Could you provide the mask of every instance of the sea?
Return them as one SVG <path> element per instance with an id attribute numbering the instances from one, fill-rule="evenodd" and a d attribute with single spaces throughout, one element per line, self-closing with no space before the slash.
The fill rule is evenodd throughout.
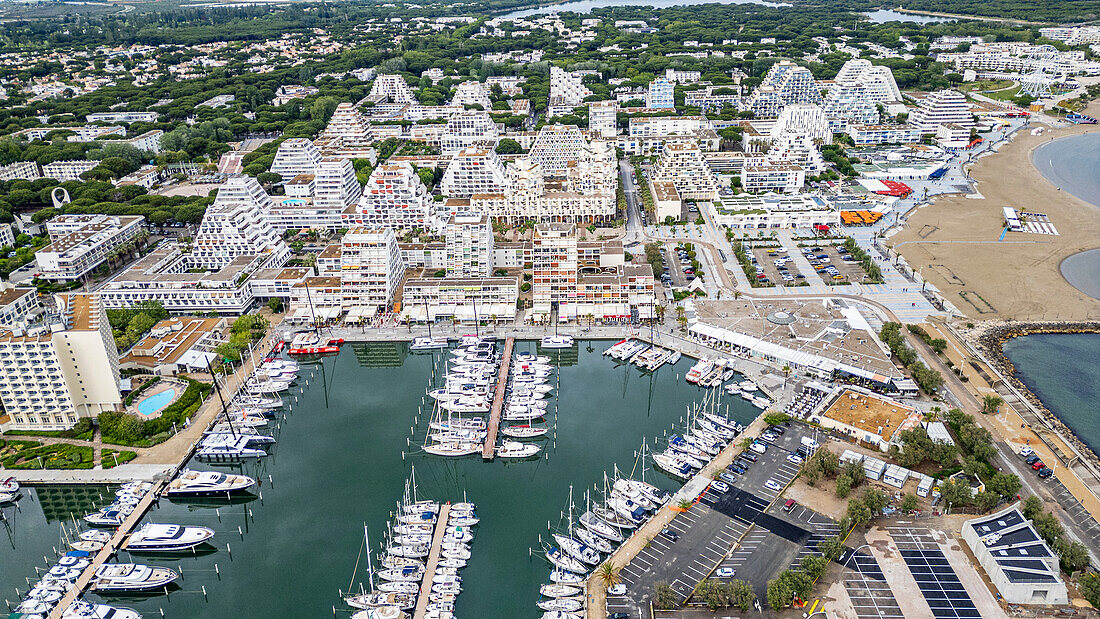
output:
<path id="1" fill-rule="evenodd" d="M 1035 149 L 1032 155 L 1032 162 L 1044 177 L 1058 187 L 1087 202 L 1100 208 L 1100 130 L 1054 140 Z M 1070 284 L 1093 298 L 1100 299 L 1100 247 L 1070 256 L 1061 263 L 1060 270 L 1063 276 Z"/>
<path id="2" fill-rule="evenodd" d="M 1087 445 L 1096 453 L 1100 453 L 1100 418 L 1096 413 L 1100 395 L 1100 334 L 1084 333 L 1080 334 L 1035 334 L 1009 339 L 1004 346 L 1004 352 L 1015 367 L 1017 376 L 1039 399 L 1048 409 L 1060 419 Z"/>
<path id="3" fill-rule="evenodd" d="M 364 526 L 376 551 L 407 480 L 415 470 L 418 498 L 476 502 L 480 518 L 456 610 L 459 617 L 538 618 L 538 586 L 547 581 L 551 566 L 539 555 L 550 528 L 561 525 L 571 490 L 578 511 L 616 468 L 672 491 L 682 485 L 635 457 L 645 441 L 651 450 L 678 427 L 692 403 L 701 400 L 705 392 L 683 380 L 694 361 L 687 357 L 652 374 L 601 355 L 611 341 L 581 341 L 572 349 L 539 352 L 550 356 L 557 367 L 547 421 L 554 429 L 544 441 L 542 457 L 529 461 L 483 461 L 479 455 L 452 460 L 419 453 L 428 424 L 426 390 L 438 380 L 445 353 L 411 353 L 404 342 L 347 343 L 339 354 L 307 367 L 289 400 L 292 409 L 280 420 L 272 455 L 256 463 L 218 469 L 239 471 L 261 481 L 254 497 L 227 504 L 223 501 L 161 501 L 143 521 L 199 525 L 215 529 L 214 546 L 200 553 L 168 557 L 121 555 L 118 560 L 170 566 L 183 574 L 180 588 L 165 596 L 104 599 L 111 604 L 135 608 L 148 617 L 335 617 L 345 619 L 352 614 L 339 595 L 368 581 Z M 53 488 L 28 488 L 18 506 L 5 508 L 0 544 L 0 599 L 13 602 L 46 566 L 75 520 L 111 499 L 111 490 L 96 485 Z M 731 418 L 746 424 L 760 412 L 741 398 L 727 398 L 721 405 Z M 536 342 L 517 342 L 515 349 L 537 351 Z"/>

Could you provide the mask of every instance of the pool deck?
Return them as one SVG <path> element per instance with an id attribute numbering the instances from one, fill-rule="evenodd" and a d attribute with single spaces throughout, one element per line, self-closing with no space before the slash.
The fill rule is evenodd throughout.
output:
<path id="1" fill-rule="evenodd" d="M 148 392 L 142 393 L 140 399 L 134 402 L 129 408 L 142 419 L 149 419 L 156 418 L 168 406 L 175 402 L 182 393 L 184 386 L 180 382 L 173 380 L 162 380 L 158 384 L 150 388 Z M 140 404 L 153 397 L 160 395 L 169 390 L 173 390 L 174 394 L 171 400 L 170 400 L 153 413 L 146 414 L 141 412 L 139 409 Z"/>

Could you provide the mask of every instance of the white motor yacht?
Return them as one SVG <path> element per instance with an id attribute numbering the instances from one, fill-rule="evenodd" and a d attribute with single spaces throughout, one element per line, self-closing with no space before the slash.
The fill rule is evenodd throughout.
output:
<path id="1" fill-rule="evenodd" d="M 692 476 L 693 472 L 692 467 L 677 454 L 668 452 L 653 455 L 655 464 L 662 470 L 676 478 L 682 480 L 687 480 Z"/>
<path id="2" fill-rule="evenodd" d="M 167 486 L 166 493 L 169 497 L 187 497 L 218 496 L 227 495 L 248 489 L 256 483 L 254 479 L 241 475 L 226 474 L 212 471 L 198 471 L 185 469 Z"/>
<path id="3" fill-rule="evenodd" d="M 496 451 L 497 456 L 503 458 L 524 458 L 536 456 L 542 449 L 539 445 L 531 443 L 522 443 L 514 441 L 505 441 Z"/>
<path id="4" fill-rule="evenodd" d="M 162 588 L 173 582 L 178 578 L 178 574 L 169 568 L 128 563 L 108 563 L 100 566 L 96 571 L 90 585 L 92 590 L 99 592 L 138 592 Z"/>
<path id="5" fill-rule="evenodd" d="M 410 345 L 410 350 L 415 351 L 431 350 L 440 349 L 444 349 L 448 347 L 448 341 L 446 337 L 415 337 Z"/>
<path id="6" fill-rule="evenodd" d="M 69 605 L 61 615 L 61 619 L 141 619 L 142 615 L 136 611 L 128 608 L 97 604 L 78 600 Z"/>
<path id="7" fill-rule="evenodd" d="M 146 523 L 129 537 L 123 548 L 129 551 L 159 551 L 164 552 L 177 551 L 189 549 L 205 542 L 214 536 L 214 531 L 210 528 L 198 526 L 184 526 L 173 524 Z"/>
<path id="8" fill-rule="evenodd" d="M 540 344 L 542 348 L 553 349 L 559 349 L 572 347 L 574 344 L 574 340 L 571 336 L 563 335 L 555 335 L 551 336 L 546 336 L 542 338 Z"/>

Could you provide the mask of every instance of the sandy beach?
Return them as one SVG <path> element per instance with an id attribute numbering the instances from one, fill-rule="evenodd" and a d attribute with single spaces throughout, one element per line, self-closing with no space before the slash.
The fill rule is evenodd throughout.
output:
<path id="1" fill-rule="evenodd" d="M 1082 125 L 1031 135 L 1031 129 L 1022 130 L 996 154 L 980 158 L 969 170 L 983 199 L 968 198 L 961 195 L 944 196 L 910 214 L 905 229 L 889 238 L 886 244 L 895 248 L 960 310 L 972 318 L 1030 320 L 1083 320 L 1100 318 L 1100 300 L 1089 297 L 1066 282 L 1058 267 L 1067 256 L 1100 246 L 1100 209 L 1052 185 L 1031 163 L 1031 150 L 1056 138 L 1090 132 L 1100 132 L 1100 125 Z M 999 242 L 1003 227 L 1002 207 L 1048 214 L 1060 235 L 1010 233 Z M 1093 102 L 1085 113 L 1100 114 L 1100 102 Z"/>

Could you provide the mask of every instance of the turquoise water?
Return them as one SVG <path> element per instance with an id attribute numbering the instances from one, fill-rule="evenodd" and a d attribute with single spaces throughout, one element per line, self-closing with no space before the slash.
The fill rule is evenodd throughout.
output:
<path id="1" fill-rule="evenodd" d="M 137 405 L 137 410 L 141 415 L 150 416 L 159 412 L 173 401 L 176 396 L 176 388 L 170 388 L 141 400 Z"/>
<path id="2" fill-rule="evenodd" d="M 528 553 L 547 537 L 547 521 L 557 524 L 573 484 L 576 503 L 616 465 L 630 471 L 642 440 L 664 436 L 704 392 L 682 379 L 694 361 L 686 358 L 651 375 L 601 355 L 612 342 L 581 342 L 573 349 L 540 352 L 558 360 L 560 381 L 554 390 L 556 437 L 546 438 L 543 457 L 537 461 L 484 462 L 477 456 L 453 460 L 414 453 L 426 430 L 426 417 L 415 422 L 434 369 L 441 367 L 442 354 L 409 354 L 406 343 L 346 344 L 340 354 L 303 370 L 300 390 L 290 394 L 293 408 L 280 423 L 271 457 L 235 469 L 262 481 L 257 497 L 233 504 L 160 501 L 145 521 L 205 525 L 216 530 L 213 551 L 172 558 L 132 557 L 139 562 L 183 568 L 182 589 L 167 596 L 117 601 L 150 617 L 213 618 L 240 617 L 332 617 L 346 618 L 351 614 L 337 592 L 349 589 L 366 522 L 376 545 L 414 464 L 421 497 L 456 500 L 465 496 L 476 503 L 481 518 L 468 567 L 462 573 L 464 592 L 458 597 L 458 616 L 473 618 L 538 618 L 537 589 L 550 573 L 546 560 Z M 78 518 L 91 508 L 92 500 L 65 509 L 41 507 L 41 491 L 30 490 L 14 517 L 10 544 L 0 544 L 0 598 L 14 598 L 14 589 L 27 590 L 25 580 L 59 541 L 59 524 L 72 511 Z M 730 417 L 747 424 L 759 412 L 741 398 L 729 399 Z M 671 490 L 681 485 L 647 466 L 645 479 Z M 533 342 L 517 343 L 517 350 L 536 350 Z M 354 581 L 363 581 L 364 560 Z"/>
<path id="3" fill-rule="evenodd" d="M 1100 334 L 1035 334 L 1010 339 L 1004 346 L 1004 352 L 1015 366 L 1017 375 L 1037 397 L 1095 452 L 1100 452 L 1100 417 L 1096 416 L 1097 404 L 1100 399 Z"/>

